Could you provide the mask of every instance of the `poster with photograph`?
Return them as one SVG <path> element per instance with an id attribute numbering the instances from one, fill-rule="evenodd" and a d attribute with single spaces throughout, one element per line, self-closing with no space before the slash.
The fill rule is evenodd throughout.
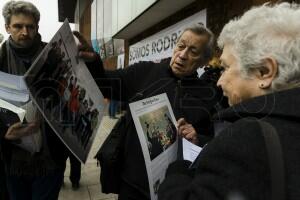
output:
<path id="1" fill-rule="evenodd" d="M 164 178 L 167 167 L 171 162 L 176 161 L 178 144 L 177 135 L 176 122 L 167 94 L 162 94 L 148 98 L 129 104 L 131 112 L 138 135 L 141 144 L 146 165 L 151 196 L 151 200 L 157 200 L 158 189 Z"/>
<path id="2" fill-rule="evenodd" d="M 111 57 L 114 56 L 114 45 L 113 40 L 111 37 L 110 40 L 109 38 L 107 42 L 106 40 L 104 47 L 105 45 L 105 49 L 106 55 L 107 57 Z"/>
<path id="3" fill-rule="evenodd" d="M 114 53 L 115 56 L 124 54 L 125 52 L 125 43 L 123 39 L 113 39 Z"/>
<path id="4" fill-rule="evenodd" d="M 117 69 L 123 69 L 125 64 L 125 55 L 124 54 L 120 54 L 119 56 L 118 54 L 117 65 Z"/>
<path id="5" fill-rule="evenodd" d="M 105 45 L 104 44 L 104 39 L 97 39 L 99 48 L 99 54 L 102 60 L 104 60 L 106 57 Z"/>
<path id="6" fill-rule="evenodd" d="M 70 150 L 82 163 L 85 163 L 89 152 L 103 116 L 103 97 L 95 82 L 83 61 L 77 57 L 77 48 L 75 40 L 67 20 L 66 20 L 56 34 L 39 55 L 25 75 L 24 78 L 33 100 L 48 123 L 58 136 Z"/>

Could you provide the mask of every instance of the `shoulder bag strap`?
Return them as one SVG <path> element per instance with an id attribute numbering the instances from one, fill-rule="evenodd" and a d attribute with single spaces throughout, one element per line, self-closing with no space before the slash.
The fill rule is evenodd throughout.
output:
<path id="1" fill-rule="evenodd" d="M 279 137 L 275 128 L 269 123 L 261 121 L 259 121 L 259 123 L 261 127 L 265 141 L 267 152 L 269 159 L 270 170 L 271 180 L 271 200 L 282 200 L 286 199 L 285 196 L 285 173 L 282 148 Z"/>

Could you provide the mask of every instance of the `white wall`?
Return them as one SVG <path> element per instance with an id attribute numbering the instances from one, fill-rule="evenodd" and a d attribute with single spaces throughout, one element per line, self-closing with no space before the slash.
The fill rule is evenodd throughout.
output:
<path id="1" fill-rule="evenodd" d="M 94 0 L 95 3 L 96 1 L 97 9 L 96 19 L 97 21 L 97 39 L 103 38 L 104 36 L 104 23 L 103 19 L 104 15 L 103 9 L 104 11 L 104 0 Z M 90 39 L 95 39 L 93 38 L 92 38 Z"/>
<path id="2" fill-rule="evenodd" d="M 104 0 L 104 19 L 103 17 L 104 24 L 103 22 L 104 30 L 104 39 L 109 38 L 111 38 L 112 34 L 112 1 L 110 0 Z"/>
<path id="3" fill-rule="evenodd" d="M 113 34 L 117 33 L 119 29 L 118 28 L 118 11 L 117 6 L 118 8 L 118 0 L 112 0 L 112 34 Z"/>
<path id="4" fill-rule="evenodd" d="M 96 21 L 97 17 L 97 1 L 93 1 L 92 5 L 91 6 L 91 38 L 96 39 L 97 37 L 97 22 L 96 24 L 97 20 Z"/>
<path id="5" fill-rule="evenodd" d="M 113 9 L 117 9 L 118 15 L 117 22 L 118 26 L 118 30 L 120 30 L 130 22 L 132 18 L 132 0 L 119 0 L 117 8 L 113 8 Z"/>
<path id="6" fill-rule="evenodd" d="M 109 38 L 115 34 L 123 28 L 134 19 L 150 6 L 157 0 L 94 0 L 93 5 L 91 6 L 96 6 L 96 10 L 92 8 L 92 25 L 94 20 L 93 16 L 95 16 L 93 12 L 96 12 L 97 34 L 97 38 Z M 93 40 L 94 35 L 91 35 Z"/>
<path id="7" fill-rule="evenodd" d="M 145 9 L 152 5 L 155 1 L 156 0 L 142 0 L 144 1 L 138 0 L 133 0 L 131 1 L 135 1 L 135 10 L 133 10 L 134 16 L 137 16 L 142 13 Z"/>

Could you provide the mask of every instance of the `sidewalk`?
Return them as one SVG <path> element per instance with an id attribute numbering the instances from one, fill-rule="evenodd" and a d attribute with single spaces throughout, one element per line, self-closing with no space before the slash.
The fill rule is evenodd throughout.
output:
<path id="1" fill-rule="evenodd" d="M 82 165 L 81 179 L 80 183 L 80 187 L 77 191 L 72 190 L 71 184 L 69 180 L 69 162 L 67 162 L 67 167 L 65 172 L 64 185 L 60 191 L 59 200 L 117 200 L 117 195 L 109 194 L 109 195 L 101 193 L 101 187 L 99 182 L 100 172 L 100 168 L 97 164 L 96 160 L 93 158 L 102 144 L 117 120 L 115 119 L 111 119 L 107 116 L 104 116 L 99 130 L 101 130 L 97 134 L 88 159 L 85 165 Z"/>

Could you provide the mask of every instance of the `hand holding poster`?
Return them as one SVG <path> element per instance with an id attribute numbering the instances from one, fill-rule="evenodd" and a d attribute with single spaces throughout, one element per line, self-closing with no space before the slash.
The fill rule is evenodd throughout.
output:
<path id="1" fill-rule="evenodd" d="M 156 200 L 158 189 L 164 178 L 167 167 L 172 162 L 176 160 L 177 156 L 177 135 L 176 122 L 167 94 L 162 94 L 148 98 L 129 104 L 131 112 L 138 135 L 142 148 L 147 171 L 151 196 L 151 200 Z"/>
<path id="2" fill-rule="evenodd" d="M 8 128 L 17 123 L 22 122 L 21 126 L 24 127 L 30 123 L 35 121 L 39 121 L 40 115 L 35 106 L 30 100 L 29 96 L 29 92 L 23 79 L 23 76 L 18 75 L 14 75 L 2 72 L 0 72 L 0 122 Z M 42 144 L 42 138 L 41 134 L 40 129 L 35 129 L 35 131 L 31 131 L 30 135 L 23 136 L 17 139 L 12 141 L 11 143 L 16 145 L 33 154 L 40 151 Z"/>

